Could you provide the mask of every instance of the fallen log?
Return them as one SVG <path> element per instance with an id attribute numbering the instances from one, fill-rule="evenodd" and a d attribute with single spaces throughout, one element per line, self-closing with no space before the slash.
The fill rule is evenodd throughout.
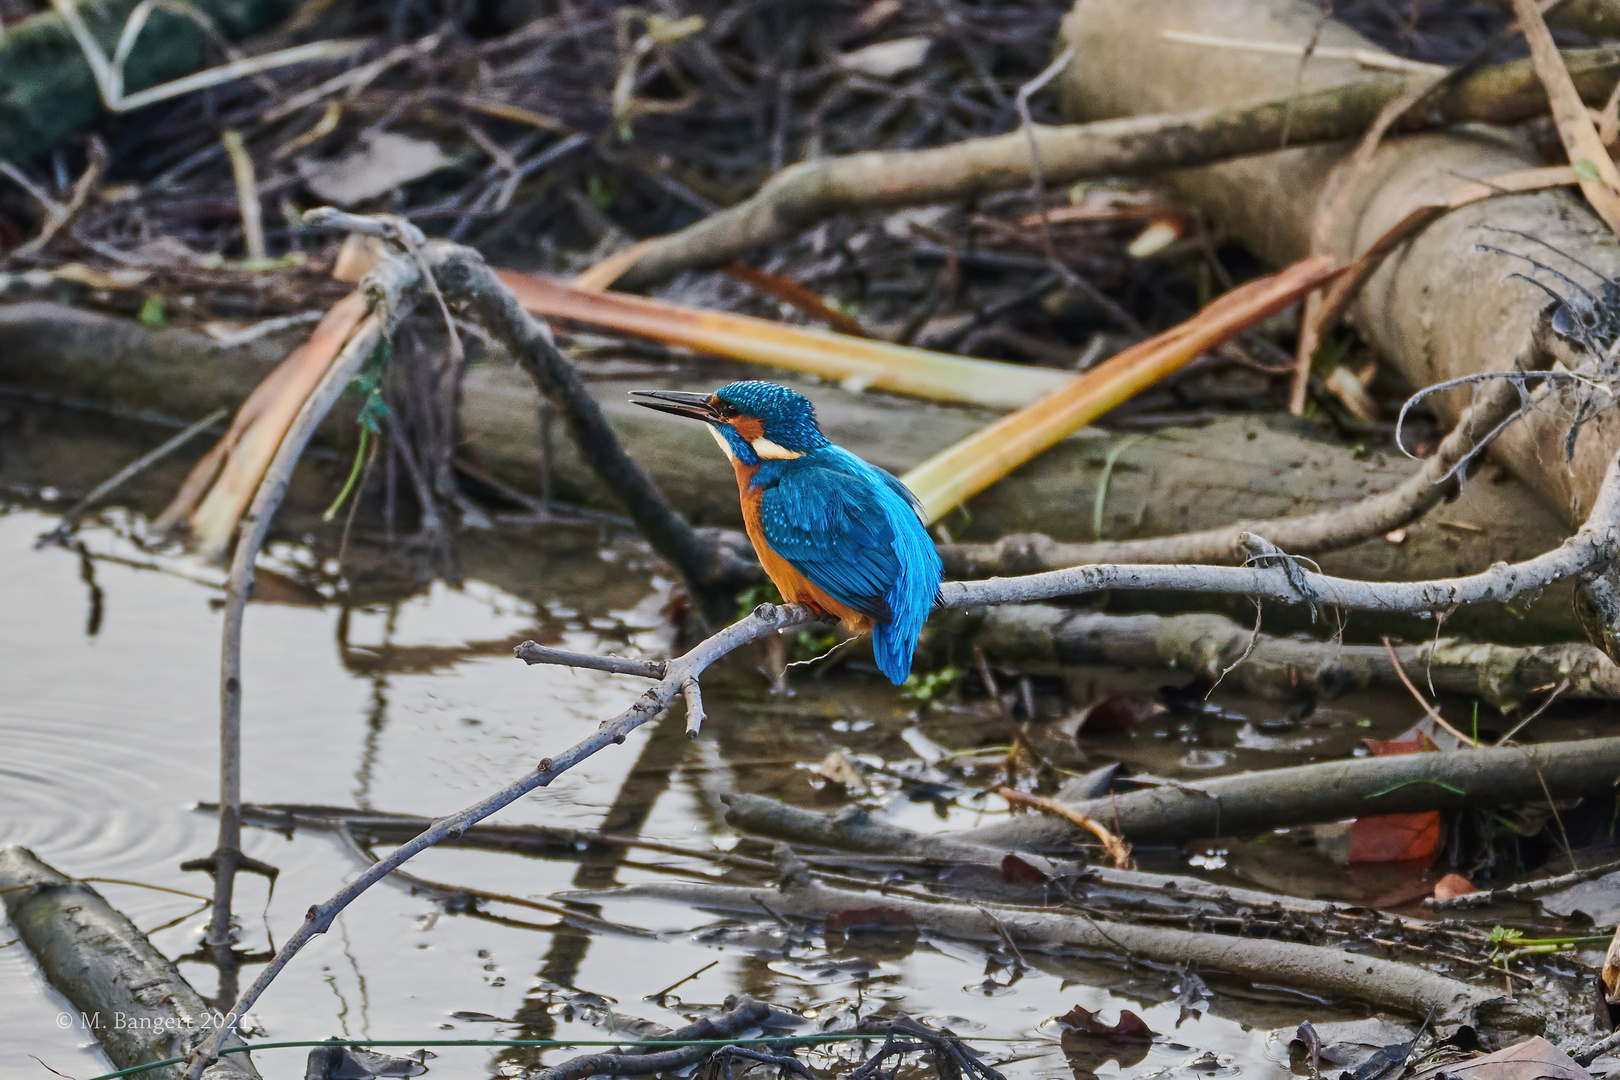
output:
<path id="1" fill-rule="evenodd" d="M 1172 782 L 1151 788 L 1070 804 L 1074 810 L 1105 822 L 1133 843 L 1174 843 L 1197 838 L 1244 835 L 1287 826 L 1330 822 L 1355 817 L 1592 796 L 1612 795 L 1615 775 L 1620 775 L 1620 737 L 1484 749 L 1470 749 L 1327 762 L 1239 774 L 1193 782 Z M 1057 818 L 1024 816 L 959 834 L 962 840 L 998 846 L 1068 845 L 1080 837 L 1072 824 Z"/>
<path id="2" fill-rule="evenodd" d="M 1584 642 L 1532 647 L 1513 647 L 1448 637 L 1394 646 L 1394 659 L 1383 645 L 1359 645 L 1253 633 L 1253 627 L 1218 614 L 1130 615 L 1034 604 L 935 614 L 926 631 L 932 650 L 941 654 L 955 642 L 972 642 L 990 659 L 1032 673 L 1058 672 L 1076 665 L 1112 665 L 1140 669 L 1172 669 L 1211 682 L 1224 677 L 1224 685 L 1274 700 L 1330 699 L 1371 687 L 1401 687 L 1395 663 L 1439 692 L 1473 696 L 1499 708 L 1513 706 L 1568 681 L 1561 697 L 1604 700 L 1620 699 L 1620 668 L 1602 650 Z"/>
<path id="3" fill-rule="evenodd" d="M 1431 1016 L 1442 1028 L 1471 1023 L 1490 1044 L 1538 1033 L 1545 1023 L 1531 1007 L 1501 997 L 1495 990 L 1463 983 L 1414 965 L 1324 947 L 1263 938 L 1247 938 L 1077 917 L 1073 912 L 1029 909 L 1011 906 L 924 901 L 908 897 L 835 888 L 815 882 L 756 888 L 689 882 L 652 882 L 603 891 L 567 894 L 570 899 L 651 898 L 759 917 L 762 912 L 821 923 L 834 914 L 881 907 L 923 932 L 999 947 L 1009 941 L 1021 951 L 1080 949 L 1179 967 L 1192 960 L 1201 968 L 1338 997 L 1356 999 L 1416 1017 Z"/>
<path id="4" fill-rule="evenodd" d="M 1620 254 L 1607 230 L 1578 198 L 1560 189 L 1503 196 L 1455 209 L 1414 236 L 1366 282 L 1349 313 L 1361 335 L 1417 387 L 1489 371 L 1544 368 L 1554 347 L 1541 327 L 1547 294 L 1510 274 L 1526 265 L 1480 248 L 1485 224 L 1525 231 L 1608 275 L 1620 271 Z M 1128 117 L 1316 90 L 1363 77 L 1355 62 L 1216 48 L 1164 38 L 1165 31 L 1356 49 L 1372 45 L 1343 24 L 1321 21 L 1318 7 L 1303 0 L 1083 0 L 1065 18 L 1062 35 L 1076 55 L 1062 77 L 1064 112 L 1079 121 Z M 1171 186 L 1267 259 L 1285 265 L 1317 249 L 1349 262 L 1421 206 L 1445 200 L 1461 183 L 1543 164 L 1505 134 L 1470 129 L 1385 139 L 1365 169 L 1349 170 L 1346 144 L 1291 149 L 1168 174 Z M 1500 436 L 1490 451 L 1571 524 L 1584 518 L 1620 439 L 1620 418 L 1611 409 L 1581 428 L 1570 463 L 1564 458 L 1578 391 L 1555 387 L 1544 407 Z M 1466 388 L 1435 398 L 1438 410 L 1451 422 L 1470 399 Z M 1543 249 L 1531 248 L 1544 261 L 1557 259 Z"/>
<path id="5" fill-rule="evenodd" d="M 1310 434 L 1310 427 L 1290 418 L 1248 416 L 1192 427 L 1162 427 L 1113 455 L 1121 436 L 1096 428 L 1083 430 L 989 489 L 943 523 L 950 534 L 995 541 L 1010 532 L 1089 537 L 1100 514 L 1103 537 L 1153 536 L 1228 525 L 1236 505 L 1258 518 L 1294 515 L 1352 503 L 1371 492 L 1395 489 L 1412 476 L 1412 463 L 1378 451 L 1366 455 Z M 181 329 L 152 330 L 135 322 L 39 300 L 0 306 L 0 382 L 187 417 L 238 405 L 291 347 L 285 336 L 223 351 L 211 339 Z M 1521 484 L 1480 478 L 1406 530 L 1399 544 L 1379 537 L 1321 557 L 1323 568 L 1343 576 L 1389 580 L 1441 577 L 1525 558 L 1556 546 L 1567 531 Z M 758 374 L 739 365 L 691 361 L 691 371 L 647 377 L 579 365 L 588 387 L 624 447 L 696 525 L 740 525 L 734 483 L 707 435 L 696 425 L 669 424 L 627 402 L 630 388 L 709 389 L 728 379 Z M 497 355 L 471 365 L 465 378 L 460 415 L 469 450 L 485 470 L 524 491 L 537 492 L 547 472 L 555 498 L 617 510 L 572 442 L 559 436 L 544 449 L 535 385 L 516 365 Z M 897 474 L 988 424 L 996 413 L 876 394 L 859 394 L 790 377 L 772 375 L 813 397 L 826 433 L 839 444 Z M 1503 620 L 1499 605 L 1486 605 L 1487 616 L 1460 611 L 1452 630 L 1494 623 L 1491 636 L 1515 642 L 1579 637 L 1565 588 L 1554 588 L 1524 612 Z M 328 422 L 327 443 L 353 437 L 352 414 Z M 1395 625 L 1395 632 L 1426 636 L 1419 622 Z"/>
<path id="6" fill-rule="evenodd" d="M 157 951 L 131 922 L 106 902 L 92 886 L 63 876 L 23 847 L 0 848 L 0 898 L 20 940 L 38 962 L 48 982 L 72 1003 L 118 1070 L 186 1055 L 194 1038 L 210 1032 L 215 1015 L 171 963 Z M 259 1076 L 246 1052 L 222 1056 L 203 1075 L 210 1080 L 258 1080 Z M 178 1080 L 184 1069 L 178 1064 L 142 1073 L 154 1080 Z M 243 1043 L 233 1034 L 229 1046 Z"/>

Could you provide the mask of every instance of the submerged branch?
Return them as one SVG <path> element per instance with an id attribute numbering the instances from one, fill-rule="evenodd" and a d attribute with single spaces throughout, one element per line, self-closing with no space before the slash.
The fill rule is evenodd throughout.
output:
<path id="1" fill-rule="evenodd" d="M 654 898 L 741 914 L 758 915 L 762 907 L 780 916 L 820 922 L 833 914 L 880 905 L 905 916 L 920 930 L 998 947 L 1008 941 L 1026 951 L 1081 949 L 1179 967 L 1191 959 L 1202 968 L 1339 997 L 1354 998 L 1420 1018 L 1432 1013 L 1443 1024 L 1472 1023 L 1489 1032 L 1538 1032 L 1542 1022 L 1532 1009 L 1504 999 L 1497 992 L 1441 976 L 1414 965 L 1324 947 L 1264 938 L 1243 938 L 1154 926 L 1097 920 L 1070 912 L 1041 911 L 1007 905 L 971 905 L 841 889 L 810 882 L 775 888 L 755 888 L 691 882 L 655 882 L 572 896 L 597 900 L 616 897 Z"/>

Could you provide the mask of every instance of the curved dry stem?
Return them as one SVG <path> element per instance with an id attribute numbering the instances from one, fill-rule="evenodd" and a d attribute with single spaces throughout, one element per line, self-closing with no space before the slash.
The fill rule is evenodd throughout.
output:
<path id="1" fill-rule="evenodd" d="M 231 944 L 230 922 L 235 873 L 242 867 L 268 873 L 268 868 L 245 858 L 240 851 L 241 807 L 241 643 L 246 604 L 253 585 L 256 561 L 299 459 L 312 436 L 375 349 L 413 305 L 420 283 L 414 263 L 390 260 L 380 264 L 367 276 L 365 290 L 372 310 L 358 326 L 300 408 L 270 464 L 245 516 L 227 580 L 221 647 L 220 806 L 218 839 L 215 851 L 205 859 L 186 864 L 186 868 L 205 869 L 214 875 L 215 889 L 206 944 L 217 957 L 229 952 Z"/>

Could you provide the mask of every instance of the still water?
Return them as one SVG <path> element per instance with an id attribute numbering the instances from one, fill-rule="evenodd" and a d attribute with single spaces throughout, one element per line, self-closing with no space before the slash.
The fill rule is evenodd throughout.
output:
<path id="1" fill-rule="evenodd" d="M 1050 1020 L 1078 1003 L 1110 1020 L 1130 1008 L 1163 1035 L 1143 1057 L 1095 1064 L 1098 1076 L 1285 1074 L 1286 1046 L 1270 1029 L 1361 1015 L 1304 999 L 1220 993 L 1208 1012 L 1177 1027 L 1173 973 L 1057 957 L 1015 975 L 974 949 L 944 941 L 868 951 L 814 940 L 785 951 L 767 922 L 759 934 L 704 934 L 718 916 L 656 901 L 608 901 L 600 914 L 657 933 L 653 938 L 591 932 L 544 913 L 501 904 L 458 915 L 404 886 L 374 887 L 296 959 L 253 1010 L 252 1025 L 265 1039 L 602 1038 L 634 1016 L 673 1026 L 741 991 L 815 1015 L 897 1009 L 986 1041 L 979 1046 L 1012 1077 L 1075 1077 L 1078 1068 L 1057 1049 Z M 278 542 L 265 556 L 266 581 L 247 615 L 244 651 L 244 793 L 249 802 L 320 804 L 432 815 L 457 809 L 528 770 L 634 700 L 643 685 L 604 673 L 522 665 L 509 650 L 525 637 L 586 651 L 667 656 L 671 584 L 633 541 L 580 530 L 506 540 L 473 537 L 457 547 L 458 582 L 439 581 L 362 603 L 331 599 L 331 567 L 302 543 Z M 0 845 L 23 844 L 72 877 L 115 879 L 95 886 L 173 959 L 194 953 L 205 926 L 198 900 L 143 886 L 206 894 L 210 879 L 178 865 L 213 850 L 214 820 L 195 805 L 216 795 L 220 570 L 181 553 L 153 554 L 132 541 L 157 505 L 110 511 L 81 529 L 82 551 L 35 544 L 56 518 L 36 493 L 0 507 Z M 912 759 L 919 748 L 967 749 L 983 742 L 983 717 L 933 722 L 885 685 L 856 678 L 801 681 L 795 697 L 775 702 L 742 659 L 710 695 L 705 737 L 687 741 L 679 714 L 642 730 L 499 814 L 494 821 L 605 829 L 709 851 L 737 847 L 714 797 L 733 785 L 829 810 L 808 771 L 837 745 L 876 761 Z M 99 1075 L 109 1064 L 0 921 L 0 1079 Z M 269 950 L 360 865 L 331 835 L 246 829 L 246 853 L 281 868 L 272 896 L 263 879 L 243 875 L 237 891 L 243 948 Z M 580 887 L 714 873 L 710 862 L 634 849 L 622 861 L 590 864 L 460 850 L 425 852 L 406 869 L 429 880 L 535 899 Z M 504 1076 L 570 1054 L 469 1048 L 440 1050 L 430 1076 Z M 896 793 L 887 816 L 914 829 L 970 826 L 996 802 L 912 801 Z M 303 1051 L 275 1049 L 255 1056 L 265 1077 L 302 1076 Z M 182 959 L 181 970 L 206 997 L 217 988 L 212 966 Z M 648 997 L 698 971 L 672 994 Z"/>

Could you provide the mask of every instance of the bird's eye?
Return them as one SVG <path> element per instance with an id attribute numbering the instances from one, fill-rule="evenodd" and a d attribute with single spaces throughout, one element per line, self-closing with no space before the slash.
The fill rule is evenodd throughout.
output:
<path id="1" fill-rule="evenodd" d="M 718 415 L 724 419 L 732 419 L 740 415 L 741 410 L 734 404 L 727 402 L 721 402 L 718 409 Z"/>

